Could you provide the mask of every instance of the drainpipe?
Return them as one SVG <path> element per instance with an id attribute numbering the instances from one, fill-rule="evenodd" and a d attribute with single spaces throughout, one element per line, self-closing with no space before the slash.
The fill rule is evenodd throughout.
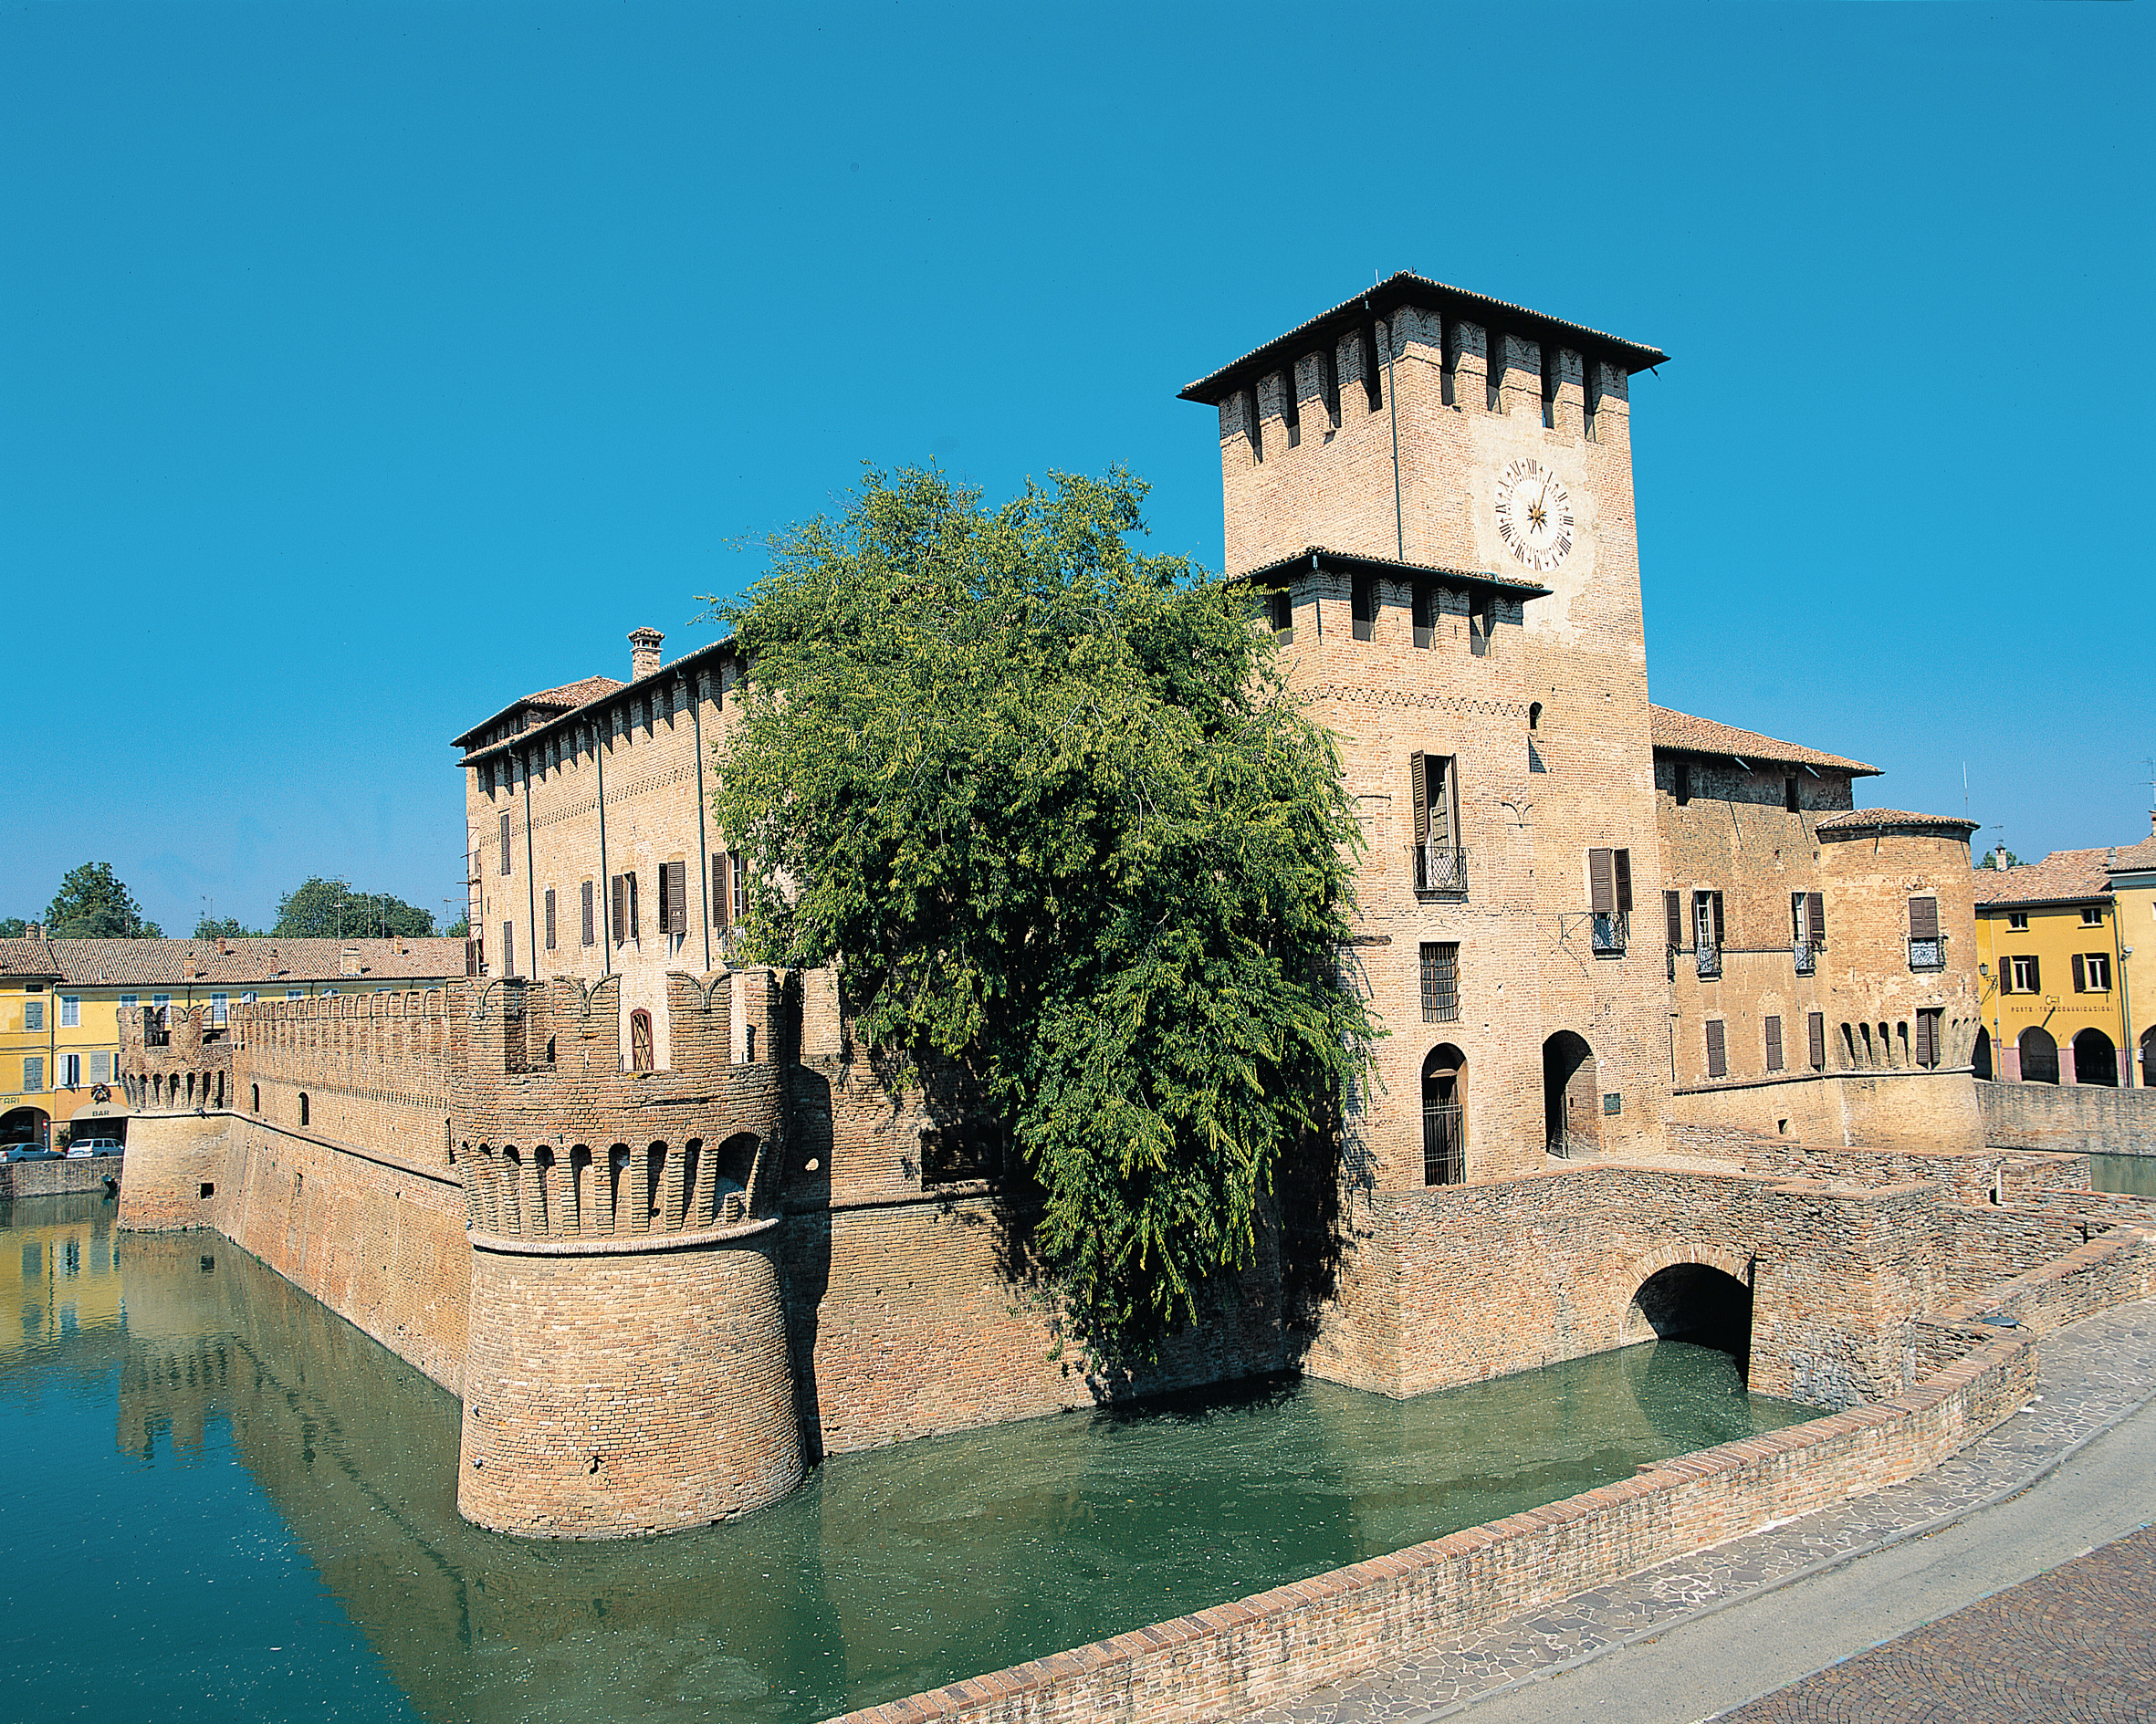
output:
<path id="1" fill-rule="evenodd" d="M 526 847 L 526 869 L 528 879 L 528 916 L 529 926 L 529 974 L 534 980 L 538 979 L 540 948 L 538 928 L 536 900 L 536 861 L 532 849 L 532 821 L 531 810 L 532 789 L 531 757 L 529 753 L 522 758 Z"/>
<path id="2" fill-rule="evenodd" d="M 1404 524 L 1393 355 L 1394 344 L 1392 338 L 1395 332 L 1390 324 L 1377 325 L 1372 312 L 1372 328 L 1383 328 L 1385 339 L 1386 392 L 1390 423 L 1392 462 L 1395 486 L 1396 522 L 1396 552 L 1397 559 L 1404 562 Z M 1366 298 L 1364 303 L 1366 313 L 1371 310 L 1370 303 Z"/>
<path id="3" fill-rule="evenodd" d="M 594 756 L 597 777 L 597 802 L 601 870 L 595 888 L 599 902 L 597 918 L 602 934 L 602 977 L 612 975 L 611 955 L 612 939 L 611 921 L 611 881 L 608 872 L 605 813 L 604 758 L 611 742 L 612 713 L 604 713 L 604 733 L 595 734 Z M 595 733 L 600 733 L 600 726 L 595 723 Z"/>
<path id="4" fill-rule="evenodd" d="M 2125 1067 L 2121 1088 L 2136 1088 L 2136 1049 L 2133 1039 L 2128 962 L 2133 949 L 2123 945 L 2123 925 L 2118 910 L 2117 894 L 2114 891 L 2112 920 L 2124 1044 L 2120 1055 Z"/>
<path id="5" fill-rule="evenodd" d="M 711 911 L 704 783 L 705 757 L 701 740 L 701 694 L 692 682 L 690 688 L 693 720 L 693 740 L 696 757 L 696 792 L 698 817 L 700 898 L 703 918 L 704 973 L 708 974 L 712 967 L 710 933 Z"/>

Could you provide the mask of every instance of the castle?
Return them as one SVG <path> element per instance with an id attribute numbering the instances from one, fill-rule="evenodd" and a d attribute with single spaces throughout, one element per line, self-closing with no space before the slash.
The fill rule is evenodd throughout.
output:
<path id="1" fill-rule="evenodd" d="M 923 1096 L 888 1097 L 851 1034 L 832 977 L 736 962 L 742 866 L 708 824 L 713 749 L 737 715 L 738 649 L 724 640 L 665 663 L 655 631 L 635 632 L 628 680 L 595 676 L 517 700 L 462 736 L 475 945 L 464 980 L 414 993 L 249 1005 L 214 1042 L 188 1018 L 155 1046 L 131 1027 L 121 1061 L 135 1105 L 121 1225 L 220 1229 L 463 1398 L 458 1506 L 482 1524 L 536 1536 L 613 1536 L 706 1523 L 773 1501 L 821 1455 L 1092 1404 L 1102 1395 L 1290 1367 L 1402 1395 L 1668 1334 L 1734 1332 L 1756 1389 L 1835 1407 L 1900 1395 L 1929 1363 L 1924 1323 L 1952 1301 L 2081 1243 L 2045 1206 L 2085 1179 L 2077 1161 L 1986 1149 L 1969 1070 L 1977 1021 L 1967 820 L 1853 807 L 1864 763 L 1650 705 L 1633 507 L 1628 384 L 1659 351 L 1407 274 L 1330 309 L 1182 392 L 1218 412 L 1229 571 L 1261 591 L 1295 684 L 1337 737 L 1366 838 L 1349 962 L 1387 1034 L 1351 1105 L 1336 1264 L 1314 1290 L 1267 1257 L 1142 1379 L 1111 1381 L 1062 1343 L 994 1149 Z M 158 1112 L 171 1072 L 216 1068 L 225 1108 Z"/>

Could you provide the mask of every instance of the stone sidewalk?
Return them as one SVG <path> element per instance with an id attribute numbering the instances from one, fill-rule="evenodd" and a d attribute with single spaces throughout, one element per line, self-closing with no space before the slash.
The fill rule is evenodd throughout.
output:
<path id="1" fill-rule="evenodd" d="M 1961 1724 L 2020 1724 L 2024 1721 L 2141 1720 L 2156 1716 L 2156 1642 L 2149 1629 L 2156 1615 L 2156 1531 L 2142 1530 L 1722 1716 L 1722 1724 L 1836 1724 L 1857 1719 L 1870 1724 L 1926 1724 L 1943 1719 Z"/>
<path id="2" fill-rule="evenodd" d="M 1533 1699 L 1556 1700 L 1542 1680 L 1664 1635 L 1674 1629 L 1952 1525 L 1972 1513 L 2027 1489 L 2156 1396 L 2156 1304 L 2143 1303 L 2100 1313 L 2040 1342 L 2040 1397 L 1963 1455 L 1915 1480 L 1665 1564 L 1370 1675 L 1246 1715 L 1250 1724 L 1420 1724 L 1497 1701 L 1492 1711 L 1533 1714 Z M 1817 1663 L 1869 1646 L 1877 1635 L 1867 1635 Z M 1843 1706 L 1816 1716 L 1864 1716 Z M 1771 1688 L 1790 1678 L 1782 1675 L 1759 1685 Z M 1698 1710 L 1660 1716 L 1698 1719 Z"/>

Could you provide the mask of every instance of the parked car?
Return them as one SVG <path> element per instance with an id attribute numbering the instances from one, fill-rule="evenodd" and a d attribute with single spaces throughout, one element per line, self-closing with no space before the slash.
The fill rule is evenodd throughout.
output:
<path id="1" fill-rule="evenodd" d="M 5 1160 L 10 1163 L 51 1161 L 64 1159 L 59 1152 L 31 1144 L 18 1144 L 7 1146 Z"/>
<path id="2" fill-rule="evenodd" d="M 76 1139 L 65 1154 L 67 1159 L 88 1159 L 96 1157 L 117 1156 L 122 1155 L 122 1145 L 117 1139 Z"/>

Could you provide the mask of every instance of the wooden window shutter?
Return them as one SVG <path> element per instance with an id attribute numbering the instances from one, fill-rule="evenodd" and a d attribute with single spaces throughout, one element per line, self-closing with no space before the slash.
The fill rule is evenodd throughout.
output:
<path id="1" fill-rule="evenodd" d="M 1726 1050 L 1724 1024 L 1722 1020 L 1708 1020 L 1705 1026 L 1707 1060 L 1707 1072 L 1710 1077 L 1721 1077 L 1726 1075 Z"/>
<path id="2" fill-rule="evenodd" d="M 1920 1009 L 1916 1016 L 1913 1056 L 1915 1064 L 1920 1067 L 1930 1067 L 1937 1063 L 1931 1050 L 1932 1029 L 1931 1014 Z"/>
<path id="3" fill-rule="evenodd" d="M 1418 648 L 1430 648 L 1434 637 L 1433 590 L 1426 582 L 1417 581 L 1412 586 L 1413 624 L 1413 644 Z"/>
<path id="4" fill-rule="evenodd" d="M 514 938 L 514 925 L 512 921 L 505 920 L 502 924 L 502 975 L 507 976 L 515 974 Z"/>
<path id="5" fill-rule="evenodd" d="M 727 856 L 721 852 L 711 857 L 712 893 L 716 926 L 722 930 L 731 927 L 731 895 Z"/>
<path id="6" fill-rule="evenodd" d="M 1823 893 L 1815 892 L 1805 894 L 1806 937 L 1810 943 L 1816 946 L 1824 944 L 1825 935 L 1824 904 Z"/>
<path id="7" fill-rule="evenodd" d="M 477 977 L 480 967 L 480 954 L 479 942 L 476 939 L 467 938 L 465 943 L 466 971 L 466 977 Z"/>
<path id="8" fill-rule="evenodd" d="M 594 909 L 594 883 L 587 879 L 581 885 L 581 944 L 588 947 L 595 943 Z"/>
<path id="9" fill-rule="evenodd" d="M 1588 861 L 1591 908 L 1595 914 L 1605 914 L 1613 913 L 1616 907 L 1613 852 L 1607 849 L 1589 849 Z"/>
<path id="10" fill-rule="evenodd" d="M 2032 955 L 2026 961 L 2027 987 L 2025 991 L 2034 994 L 2040 994 L 2042 990 L 2039 958 Z"/>
<path id="11" fill-rule="evenodd" d="M 1824 1013 L 1814 1010 L 1807 1016 L 1808 1061 L 1813 1070 L 1824 1071 L 1826 1065 L 1826 1036 Z"/>
<path id="12" fill-rule="evenodd" d="M 1725 946 L 1723 904 L 1723 895 L 1719 890 L 1711 893 L 1714 944 L 1718 949 Z"/>
<path id="13" fill-rule="evenodd" d="M 1913 896 L 1909 899 L 1910 937 L 1913 940 L 1936 940 L 1939 936 L 1939 922 L 1937 902 L 1935 896 Z"/>
<path id="14" fill-rule="evenodd" d="M 509 813 L 504 810 L 499 817 L 499 872 L 506 875 L 512 872 L 511 832 L 511 821 Z"/>
<path id="15" fill-rule="evenodd" d="M 666 932 L 672 935 L 685 935 L 687 931 L 687 914 L 686 883 L 686 862 L 665 863 L 665 872 L 668 878 L 668 885 L 665 892 L 667 905 Z"/>
<path id="16" fill-rule="evenodd" d="M 2073 992 L 2083 993 L 2088 991 L 2087 984 L 2085 957 L 2078 953 L 2071 957 L 2073 983 Z"/>
<path id="17" fill-rule="evenodd" d="M 628 929 L 631 939 L 640 939 L 641 935 L 638 897 L 638 877 L 634 871 L 628 871 L 623 876 L 626 892 L 628 913 Z"/>
<path id="18" fill-rule="evenodd" d="M 1667 944 L 1671 950 L 1680 950 L 1683 945 L 1682 910 L 1680 893 L 1676 891 L 1665 891 L 1663 894 L 1665 909 Z"/>
<path id="19" fill-rule="evenodd" d="M 671 927 L 671 880 L 668 863 L 660 862 L 657 872 L 657 930 L 663 934 L 669 932 Z"/>
<path id="20" fill-rule="evenodd" d="M 1410 774 L 1414 841 L 1418 844 L 1426 842 L 1429 837 L 1429 815 L 1428 788 L 1427 756 L 1417 751 L 1410 757 Z"/>
<path id="21" fill-rule="evenodd" d="M 1777 1015 L 1769 1015 L 1764 1019 L 1764 1037 L 1766 1059 L 1766 1068 L 1770 1072 L 1784 1070 L 1784 1052 L 1781 1018 Z"/>
<path id="22" fill-rule="evenodd" d="M 555 888 L 549 887 L 545 893 L 545 947 L 550 951 L 557 948 L 557 900 Z"/>
<path id="23" fill-rule="evenodd" d="M 1628 848 L 1614 850 L 1616 910 L 1620 914 L 1628 914 L 1633 908 L 1631 870 Z"/>
<path id="24" fill-rule="evenodd" d="M 618 874 L 612 877 L 611 883 L 612 940 L 616 944 L 622 943 L 627 936 L 627 904 L 626 875 Z"/>

